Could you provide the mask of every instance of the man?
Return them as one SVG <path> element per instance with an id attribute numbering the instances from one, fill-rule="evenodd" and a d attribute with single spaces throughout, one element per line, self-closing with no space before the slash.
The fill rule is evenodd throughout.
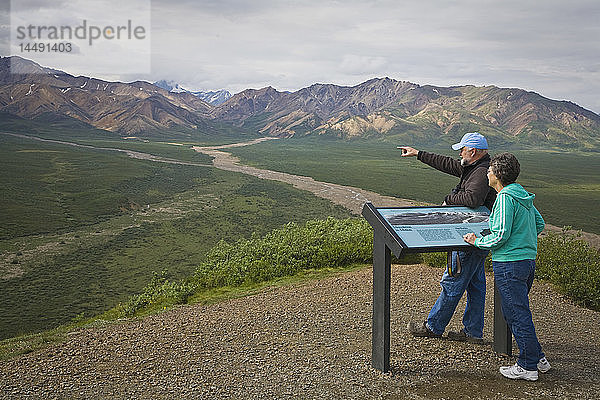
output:
<path id="1" fill-rule="evenodd" d="M 467 294 L 467 302 L 462 321 L 465 327 L 458 332 L 448 332 L 448 339 L 483 344 L 483 328 L 486 285 L 484 267 L 484 263 L 488 250 L 473 249 L 468 251 L 452 252 L 452 270 L 456 272 L 456 267 L 460 264 L 460 273 L 456 276 L 451 276 L 446 269 L 440 283 L 442 291 L 424 323 L 409 322 L 408 329 L 416 337 L 430 337 L 441 338 L 465 290 Z M 449 157 L 417 150 L 411 147 L 401 146 L 402 157 L 415 156 L 421 161 L 443 172 L 460 177 L 458 185 L 446 196 L 442 205 L 459 205 L 474 208 L 484 205 L 491 210 L 496 196 L 495 190 L 488 186 L 487 172 L 490 161 L 487 140 L 480 133 L 474 132 L 465 134 L 459 143 L 452 145 L 452 150 L 460 150 L 460 161 Z"/>

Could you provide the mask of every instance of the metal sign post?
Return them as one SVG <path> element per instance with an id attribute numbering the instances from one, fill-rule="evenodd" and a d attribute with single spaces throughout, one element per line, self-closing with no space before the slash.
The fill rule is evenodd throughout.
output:
<path id="1" fill-rule="evenodd" d="M 501 300 L 499 292 L 494 280 L 494 314 L 493 337 L 493 350 L 498 353 L 512 355 L 512 333 L 504 318 L 501 306 Z"/>
<path id="2" fill-rule="evenodd" d="M 372 337 L 372 365 L 377 369 L 388 372 L 390 364 L 390 297 L 391 265 L 391 251 L 387 246 L 384 239 L 376 233 L 374 234 L 373 263 L 373 314 Z"/>
<path id="3" fill-rule="evenodd" d="M 483 207 L 475 210 L 464 207 L 453 206 L 377 208 L 370 203 L 366 203 L 363 208 L 362 215 L 374 229 L 373 248 L 373 313 L 372 336 L 372 367 L 387 373 L 390 368 L 390 310 L 391 252 L 399 258 L 401 254 L 461 250 L 473 248 L 462 240 L 463 234 L 469 232 L 479 233 L 486 229 L 490 211 Z M 499 294 L 494 284 L 494 351 L 512 355 L 512 336 L 501 311 Z"/>

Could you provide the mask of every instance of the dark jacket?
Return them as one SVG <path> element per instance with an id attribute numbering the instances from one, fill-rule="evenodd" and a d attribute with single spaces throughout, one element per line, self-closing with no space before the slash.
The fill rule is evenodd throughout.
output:
<path id="1" fill-rule="evenodd" d="M 461 205 L 473 208 L 483 205 L 491 210 L 496 197 L 496 191 L 488 186 L 487 172 L 490 161 L 489 153 L 473 164 L 463 167 L 458 160 L 451 157 L 420 151 L 418 151 L 417 159 L 440 171 L 456 176 L 460 178 L 459 184 L 445 198 L 446 205 Z"/>

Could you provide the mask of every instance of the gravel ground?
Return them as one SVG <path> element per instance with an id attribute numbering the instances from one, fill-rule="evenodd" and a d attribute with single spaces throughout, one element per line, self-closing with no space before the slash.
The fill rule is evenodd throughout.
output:
<path id="1" fill-rule="evenodd" d="M 408 320 L 423 320 L 438 294 L 441 270 L 420 265 L 392 267 L 391 373 L 384 374 L 371 368 L 371 268 L 366 268 L 292 286 L 267 289 L 258 294 L 210 305 L 183 306 L 140 320 L 80 330 L 71 334 L 67 341 L 39 351 L 0 363 L 0 398 L 61 399 L 135 398 L 248 399 L 294 398 L 313 399 L 424 399 L 495 398 L 499 399 L 570 398 L 597 399 L 600 395 L 600 365 L 596 359 L 600 351 L 600 313 L 576 307 L 558 294 L 547 284 L 536 282 L 532 291 L 532 309 L 539 337 L 553 369 L 535 382 L 511 381 L 499 376 L 498 367 L 516 362 L 514 357 L 498 355 L 492 351 L 492 278 L 488 275 L 488 299 L 486 309 L 485 346 L 459 343 L 448 340 L 413 338 L 405 331 Z M 449 328 L 459 328 L 464 299 Z"/>

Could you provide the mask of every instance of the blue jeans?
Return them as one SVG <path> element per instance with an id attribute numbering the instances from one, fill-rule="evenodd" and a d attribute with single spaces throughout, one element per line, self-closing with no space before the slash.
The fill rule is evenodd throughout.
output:
<path id="1" fill-rule="evenodd" d="M 495 283 L 500 293 L 502 310 L 505 319 L 519 347 L 519 357 L 517 363 L 526 370 L 537 370 L 537 362 L 545 356 L 537 338 L 529 305 L 528 295 L 533 282 L 535 269 L 535 259 L 509 262 L 499 262 L 493 261 Z"/>
<path id="2" fill-rule="evenodd" d="M 452 265 L 455 269 L 456 257 L 459 257 L 462 269 L 460 274 L 455 277 L 449 275 L 446 268 L 440 283 L 442 290 L 427 319 L 427 325 L 434 333 L 439 334 L 443 333 L 465 291 L 467 292 L 467 302 L 462 321 L 466 335 L 482 339 L 483 335 L 484 311 L 486 287 L 484 264 L 488 251 L 485 250 L 474 249 L 470 251 L 452 252 Z"/>

